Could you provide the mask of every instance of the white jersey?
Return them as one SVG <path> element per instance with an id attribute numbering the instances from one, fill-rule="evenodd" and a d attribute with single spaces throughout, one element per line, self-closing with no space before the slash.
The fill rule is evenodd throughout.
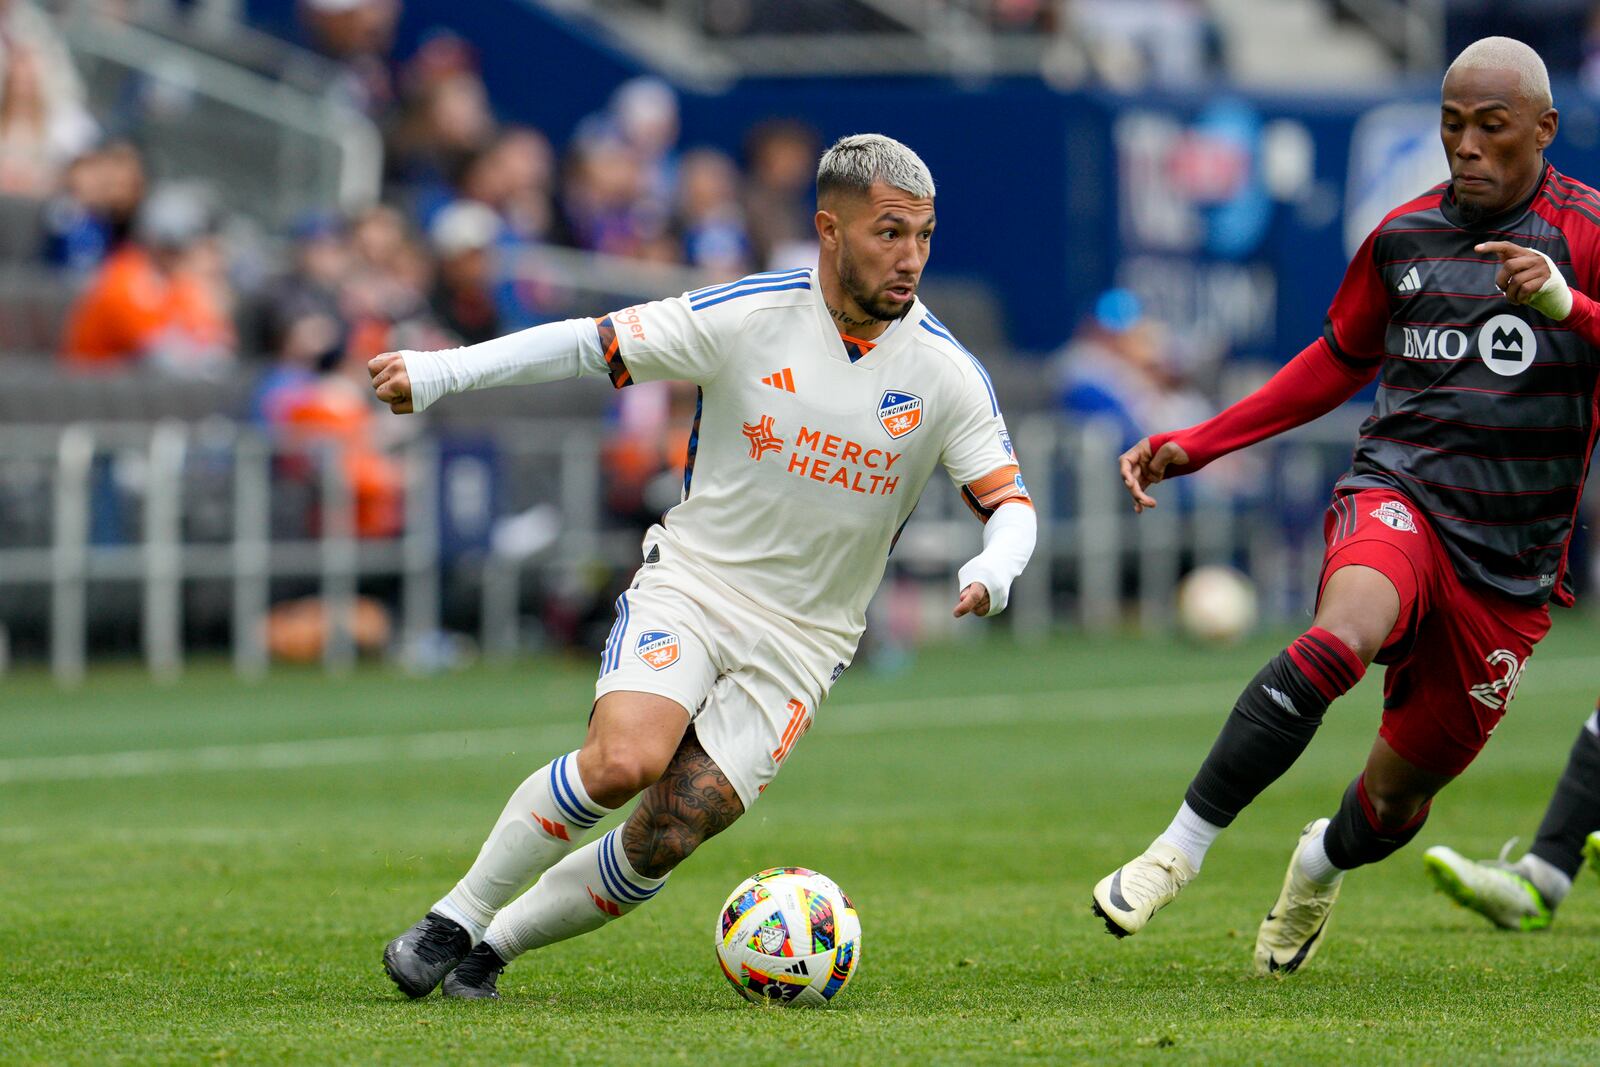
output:
<path id="1" fill-rule="evenodd" d="M 700 390 L 684 476 L 683 498 L 646 537 L 646 552 L 670 553 L 767 610 L 792 620 L 831 646 L 853 649 L 864 627 L 866 607 L 881 579 L 889 553 L 936 466 L 942 463 L 969 506 L 984 521 L 1003 501 L 1028 499 L 992 385 L 983 367 L 920 302 L 876 343 L 841 337 L 825 306 L 814 270 L 768 273 L 615 312 L 598 321 L 612 383 L 620 388 L 635 381 L 688 380 Z"/>

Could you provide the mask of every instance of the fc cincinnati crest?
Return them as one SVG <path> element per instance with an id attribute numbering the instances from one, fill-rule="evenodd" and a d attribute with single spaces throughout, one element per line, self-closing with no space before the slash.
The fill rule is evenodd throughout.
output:
<path id="1" fill-rule="evenodd" d="M 677 634 L 665 631 L 651 630 L 643 633 L 639 637 L 636 650 L 639 657 L 646 665 L 657 671 L 667 668 L 679 660 L 680 644 Z"/>
<path id="2" fill-rule="evenodd" d="M 1370 514 L 1396 531 L 1418 533 L 1411 511 L 1404 504 L 1398 501 L 1386 501 Z"/>
<path id="3" fill-rule="evenodd" d="M 890 390 L 883 394 L 877 412 L 881 425 L 892 439 L 899 439 L 914 431 L 921 423 L 923 404 L 922 398 L 904 392 Z"/>

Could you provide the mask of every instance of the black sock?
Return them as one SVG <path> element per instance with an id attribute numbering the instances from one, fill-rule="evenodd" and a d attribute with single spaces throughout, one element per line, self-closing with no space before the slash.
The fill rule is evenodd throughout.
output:
<path id="1" fill-rule="evenodd" d="M 1329 861 L 1340 870 L 1348 870 L 1380 861 L 1397 851 L 1413 839 L 1425 823 L 1431 808 L 1431 799 L 1408 822 L 1396 827 L 1385 827 L 1378 818 L 1364 789 L 1364 776 L 1358 776 L 1347 789 L 1337 813 L 1331 821 L 1324 838 L 1324 847 Z"/>
<path id="2" fill-rule="evenodd" d="M 1564 872 L 1570 878 L 1577 874 L 1582 864 L 1582 849 L 1587 836 L 1600 828 L 1600 736 L 1595 732 L 1600 726 L 1600 710 L 1583 727 L 1571 749 L 1568 762 L 1549 803 L 1530 852 Z"/>
<path id="3" fill-rule="evenodd" d="M 1343 643 L 1324 630 L 1315 627 L 1267 664 L 1242 692 L 1215 743 L 1187 790 L 1185 801 L 1201 817 L 1217 826 L 1228 826 L 1258 794 L 1290 768 L 1309 743 L 1332 700 L 1359 682 L 1365 666 Z"/>

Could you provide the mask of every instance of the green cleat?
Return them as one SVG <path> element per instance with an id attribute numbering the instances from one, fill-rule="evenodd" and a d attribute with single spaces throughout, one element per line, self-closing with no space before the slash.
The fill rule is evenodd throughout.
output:
<path id="1" fill-rule="evenodd" d="M 1534 884 L 1504 861 L 1476 861 L 1467 859 L 1448 847 L 1437 846 L 1427 850 L 1424 856 L 1424 866 L 1437 888 L 1457 903 L 1482 915 L 1500 928 L 1513 931 L 1533 931 L 1547 928 L 1552 920 L 1552 911 Z M 1591 846 L 1596 844 L 1598 834 L 1591 837 Z"/>
<path id="2" fill-rule="evenodd" d="M 1590 867 L 1600 874 L 1600 831 L 1594 831 L 1586 839 L 1583 851 Z"/>

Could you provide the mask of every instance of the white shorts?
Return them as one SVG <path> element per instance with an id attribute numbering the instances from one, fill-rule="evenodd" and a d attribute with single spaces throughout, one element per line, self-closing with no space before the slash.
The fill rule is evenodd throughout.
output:
<path id="1" fill-rule="evenodd" d="M 728 778 L 748 812 L 808 727 L 832 683 L 847 665 L 847 656 L 807 639 L 795 624 L 762 608 L 735 592 L 693 573 L 688 565 L 663 562 L 643 565 L 630 588 L 617 600 L 617 617 L 602 654 L 595 699 L 614 691 L 645 692 L 673 699 L 687 710 L 700 744 Z"/>

